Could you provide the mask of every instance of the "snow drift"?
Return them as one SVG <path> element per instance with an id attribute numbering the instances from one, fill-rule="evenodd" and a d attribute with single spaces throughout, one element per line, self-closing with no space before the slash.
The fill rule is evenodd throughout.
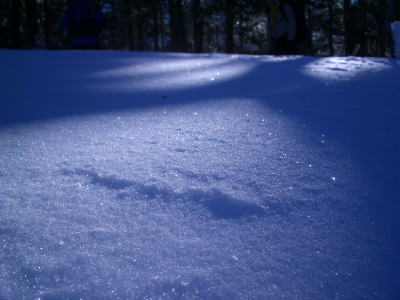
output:
<path id="1" fill-rule="evenodd" d="M 350 299 L 373 298 L 396 299 L 400 294 L 397 282 L 399 275 L 399 174 L 399 64 L 395 60 L 371 58 L 328 58 L 225 55 L 214 54 L 198 55 L 169 53 L 0 51 L 0 103 L 0 299 L 156 298 L 293 299 Z"/>

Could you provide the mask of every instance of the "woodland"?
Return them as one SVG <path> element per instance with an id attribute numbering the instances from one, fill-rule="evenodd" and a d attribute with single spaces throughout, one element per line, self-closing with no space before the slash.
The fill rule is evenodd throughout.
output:
<path id="1" fill-rule="evenodd" d="M 161 51 L 188 52 L 194 53 L 211 52 L 257 54 L 271 54 L 269 15 L 266 0 L 102 0 L 96 1 L 106 18 L 100 33 L 102 50 Z M 307 36 L 302 54 L 320 56 L 366 56 L 389 57 L 393 56 L 393 43 L 390 24 L 396 20 L 400 20 L 400 0 L 304 0 L 307 31 Z M 70 39 L 68 31 L 61 23 L 67 7 L 67 0 L 0 0 L 0 48 L 25 49 L 69 49 Z"/>

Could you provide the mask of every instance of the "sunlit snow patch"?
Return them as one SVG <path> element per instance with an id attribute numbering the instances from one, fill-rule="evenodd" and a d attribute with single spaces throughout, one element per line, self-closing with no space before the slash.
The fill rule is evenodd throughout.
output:
<path id="1" fill-rule="evenodd" d="M 302 58 L 302 56 L 294 55 L 268 55 L 264 56 L 261 56 L 260 59 L 263 62 L 267 62 L 271 63 L 276 62 L 283 62 L 297 60 Z"/>
<path id="2" fill-rule="evenodd" d="M 350 80 L 365 73 L 377 72 L 389 69 L 390 66 L 385 59 L 373 58 L 347 57 L 331 57 L 327 58 L 322 58 L 314 61 L 304 66 L 302 72 L 307 75 L 323 81 L 345 81 Z"/>
<path id="3" fill-rule="evenodd" d="M 165 90 L 188 88 L 209 85 L 215 82 L 225 81 L 242 75 L 250 71 L 256 64 L 253 62 L 240 60 L 237 56 L 226 57 L 213 56 L 210 58 L 206 57 L 196 58 L 180 58 L 167 61 L 166 60 L 150 61 L 142 63 L 132 63 L 120 68 L 116 68 L 107 70 L 94 74 L 94 78 L 103 78 L 115 80 L 101 88 L 108 90 L 131 91 L 150 90 L 156 88 L 161 88 Z"/>
<path id="4" fill-rule="evenodd" d="M 181 71 L 187 71 L 191 69 L 205 68 L 214 67 L 218 65 L 229 63 L 232 59 L 228 57 L 212 58 L 184 58 L 166 59 L 159 59 L 149 60 L 139 63 L 135 63 L 125 58 L 123 67 L 114 68 L 99 72 L 94 75 L 96 77 L 119 77 L 143 75 L 167 73 Z"/>

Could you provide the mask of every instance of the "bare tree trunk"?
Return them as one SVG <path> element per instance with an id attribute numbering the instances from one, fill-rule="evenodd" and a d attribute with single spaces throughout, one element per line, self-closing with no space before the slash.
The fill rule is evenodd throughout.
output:
<path id="1" fill-rule="evenodd" d="M 393 19 L 395 20 L 400 21 L 400 0 L 393 0 L 393 12 L 394 10 Z"/>
<path id="2" fill-rule="evenodd" d="M 244 38 L 245 34 L 244 25 L 244 20 L 242 6 L 243 4 L 241 0 L 238 4 L 242 7 L 239 8 L 239 44 L 240 52 L 243 53 L 245 49 L 244 48 Z"/>
<path id="3" fill-rule="evenodd" d="M 329 20 L 328 39 L 329 55 L 332 56 L 334 55 L 333 36 L 333 5 L 334 5 L 332 0 L 328 0 L 328 8 Z"/>
<path id="4" fill-rule="evenodd" d="M 234 39 L 233 35 L 234 19 L 234 0 L 225 0 L 225 52 L 228 53 L 233 53 L 234 49 Z"/>
<path id="5" fill-rule="evenodd" d="M 178 47 L 178 51 L 185 52 L 187 52 L 188 46 L 187 36 L 184 19 L 183 12 L 183 7 L 182 0 L 176 0 L 176 7 L 177 25 L 177 29 Z"/>
<path id="6" fill-rule="evenodd" d="M 386 11 L 387 7 L 386 6 L 386 0 L 379 0 L 379 6 L 377 14 L 377 31 L 378 37 L 377 35 L 378 47 L 378 55 L 382 57 L 385 57 L 386 51 L 386 16 L 387 16 Z"/>
<path id="7" fill-rule="evenodd" d="M 351 9 L 350 4 L 351 6 L 351 0 L 344 0 L 343 3 L 343 17 L 345 41 L 345 55 L 348 56 L 353 54 L 354 50 L 354 39 L 352 30 Z"/>
<path id="8" fill-rule="evenodd" d="M 34 48 L 36 45 L 36 39 L 38 22 L 37 17 L 37 4 L 36 0 L 25 0 L 26 15 L 27 23 L 26 21 L 27 26 L 26 30 L 27 34 L 27 47 L 30 48 Z"/>
<path id="9" fill-rule="evenodd" d="M 194 51 L 198 53 L 200 53 L 204 51 L 203 47 L 204 29 L 204 14 L 201 0 L 193 0 L 192 4 L 193 26 L 194 47 Z"/>
<path id="10" fill-rule="evenodd" d="M 164 14 L 165 0 L 161 0 L 160 9 L 159 19 L 161 36 L 161 47 L 162 51 L 166 51 L 165 26 Z"/>
<path id="11" fill-rule="evenodd" d="M 157 51 L 159 50 L 159 44 L 160 28 L 159 23 L 160 17 L 159 19 L 160 11 L 160 1 L 158 0 L 152 0 L 153 22 L 153 36 L 154 50 Z"/>
<path id="12" fill-rule="evenodd" d="M 183 13 L 182 0 L 168 0 L 169 8 L 170 19 L 171 39 L 171 50 L 174 51 L 184 52 L 187 51 L 187 46 L 186 31 L 184 25 Z"/>
<path id="13" fill-rule="evenodd" d="M 360 33 L 359 39 L 360 41 L 360 48 L 358 54 L 358 55 L 362 56 L 366 56 L 367 55 L 367 51 L 368 45 L 367 47 L 368 41 L 366 32 L 367 20 L 367 11 L 368 5 L 366 0 L 358 0 L 359 8 L 360 12 L 360 18 L 359 22 L 363 25 L 360 25 L 363 27 Z"/>
<path id="14" fill-rule="evenodd" d="M 47 49 L 51 48 L 51 39 L 50 41 L 51 29 L 50 10 L 50 6 L 49 1 L 51 0 L 43 0 L 43 5 L 44 17 L 43 28 L 45 44 Z"/>
<path id="15" fill-rule="evenodd" d="M 21 5 L 20 0 L 11 0 L 11 13 L 10 18 L 11 32 L 12 48 L 20 48 L 21 46 L 21 34 L 20 30 L 21 20 L 21 14 L 20 16 L 21 10 Z"/>
<path id="16" fill-rule="evenodd" d="M 304 54 L 313 55 L 314 55 L 312 30 L 310 24 L 309 20 L 312 18 L 312 9 L 310 4 L 307 4 L 306 7 L 305 11 L 306 13 L 306 29 L 304 45 L 304 50 L 303 48 Z"/>

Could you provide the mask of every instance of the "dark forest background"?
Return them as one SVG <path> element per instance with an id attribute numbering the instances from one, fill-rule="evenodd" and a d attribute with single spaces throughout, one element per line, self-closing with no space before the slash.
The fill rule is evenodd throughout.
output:
<path id="1" fill-rule="evenodd" d="M 95 1 L 100 5 L 106 18 L 101 35 L 102 49 L 195 52 L 257 53 L 270 53 L 267 4 L 264 0 L 104 0 Z M 309 32 L 304 53 L 310 55 L 322 55 L 392 56 L 393 51 L 393 43 L 389 25 L 395 20 L 400 20 L 400 0 L 316 0 L 304 2 L 306 6 L 306 20 Z M 0 0 L 0 48 L 29 49 L 64 49 L 69 47 L 69 35 L 61 23 L 67 5 L 66 0 Z"/>

